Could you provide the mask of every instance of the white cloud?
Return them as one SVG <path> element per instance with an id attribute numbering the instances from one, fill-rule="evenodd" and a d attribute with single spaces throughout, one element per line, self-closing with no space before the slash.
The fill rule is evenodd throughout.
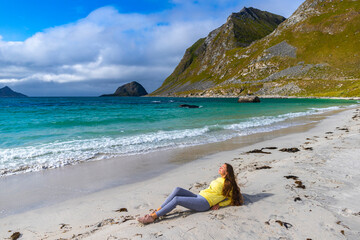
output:
<path id="1" fill-rule="evenodd" d="M 145 73 L 152 68 L 163 65 L 162 69 L 169 74 L 169 67 L 173 67 L 178 63 L 174 59 L 178 60 L 186 47 L 198 38 L 207 34 L 213 26 L 209 20 L 204 21 L 207 27 L 204 27 L 202 22 L 194 24 L 177 22 L 158 26 L 162 22 L 167 21 L 165 13 L 160 20 L 158 16 L 151 15 L 129 14 L 121 14 L 111 7 L 104 7 L 97 10 L 75 23 L 47 29 L 42 32 L 38 33 L 22 42 L 7 42 L 0 39 L 0 71 L 10 79 L 9 83 L 14 83 L 14 78 L 10 78 L 7 75 L 17 75 L 19 82 L 37 80 L 46 82 L 51 81 L 59 83 L 77 81 L 85 81 L 95 79 L 122 79 L 127 78 L 132 79 L 139 71 Z M 1 79 L 4 84 L 7 79 Z"/>
<path id="2" fill-rule="evenodd" d="M 6 84 L 13 83 L 18 83 L 19 81 L 19 79 L 14 78 L 10 79 L 4 78 L 0 78 L 0 83 Z"/>
<path id="3" fill-rule="evenodd" d="M 121 82 L 140 81 L 150 92 L 158 88 L 166 76 L 170 74 L 183 55 L 186 48 L 190 47 L 199 37 L 204 37 L 212 30 L 224 23 L 227 17 L 231 12 L 241 10 L 237 2 L 227 0 L 219 1 L 180 1 L 174 0 L 175 8 L 155 14 L 122 14 L 112 7 L 103 7 L 92 12 L 85 18 L 73 23 L 44 30 L 23 41 L 14 42 L 10 41 L 5 41 L 0 37 L 0 83 L 13 85 L 26 83 L 28 87 L 33 82 L 41 87 L 41 82 L 48 83 L 81 83 L 88 84 L 98 81 L 115 89 Z M 99 88 L 95 94 L 105 93 Z M 275 0 L 275 2 L 287 2 L 285 1 Z M 48 94 L 56 94 L 52 92 Z"/>

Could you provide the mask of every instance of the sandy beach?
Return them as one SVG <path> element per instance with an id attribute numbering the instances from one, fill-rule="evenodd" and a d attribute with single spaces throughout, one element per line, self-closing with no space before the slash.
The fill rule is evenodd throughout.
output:
<path id="1" fill-rule="evenodd" d="M 207 156 L 154 176 L 147 180 L 108 189 L 45 207 L 5 217 L 0 219 L 0 239 L 7 239 L 19 232 L 22 239 L 360 239 L 360 177 L 358 173 L 360 168 L 360 109 L 351 109 L 333 115 L 323 120 L 313 128 L 258 143 L 238 149 L 222 152 Z M 217 170 L 225 161 L 233 165 L 245 199 L 245 205 L 238 207 L 230 206 L 214 211 L 195 213 L 179 207 L 162 219 L 145 226 L 137 222 L 136 218 L 159 206 L 170 192 L 177 186 L 189 189 L 195 193 L 205 188 L 218 176 Z M 250 153 L 257 149 L 261 153 Z"/>

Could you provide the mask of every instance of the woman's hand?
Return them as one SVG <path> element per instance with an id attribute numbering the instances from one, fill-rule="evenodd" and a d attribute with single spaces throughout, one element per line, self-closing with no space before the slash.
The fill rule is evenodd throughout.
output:
<path id="1" fill-rule="evenodd" d="M 213 206 L 212 205 L 211 210 L 217 210 L 221 207 L 217 204 Z"/>

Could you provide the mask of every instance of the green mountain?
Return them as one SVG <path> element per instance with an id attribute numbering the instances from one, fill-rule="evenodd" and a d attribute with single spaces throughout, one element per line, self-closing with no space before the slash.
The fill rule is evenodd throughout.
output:
<path id="1" fill-rule="evenodd" d="M 202 38 L 186 50 L 185 54 L 179 64 L 174 71 L 165 81 L 161 87 L 151 94 L 154 95 L 172 95 L 195 90 L 203 90 L 214 87 L 218 82 L 222 80 L 221 75 L 216 74 L 222 72 L 221 68 L 226 61 L 224 57 L 232 50 L 238 48 L 242 49 L 247 47 L 253 42 L 264 37 L 272 32 L 285 18 L 281 16 L 262 11 L 252 8 L 244 8 L 238 13 L 234 13 L 229 16 L 226 23 L 211 32 L 206 38 Z"/>
<path id="2" fill-rule="evenodd" d="M 198 40 L 193 46 L 186 50 L 184 57 L 171 75 L 166 79 L 161 87 L 150 95 L 173 96 L 237 96 L 252 93 L 264 96 L 330 96 L 345 97 L 360 96 L 360 1 L 354 0 L 307 0 L 298 8 L 290 18 L 284 21 L 282 17 L 252 8 L 245 8 L 238 13 L 233 13 L 224 25 L 210 33 L 206 38 Z"/>

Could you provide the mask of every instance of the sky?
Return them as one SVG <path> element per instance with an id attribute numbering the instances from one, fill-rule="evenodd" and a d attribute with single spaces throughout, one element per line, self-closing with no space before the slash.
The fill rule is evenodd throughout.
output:
<path id="1" fill-rule="evenodd" d="M 140 0 L 134 1 L 112 0 L 18 0 L 6 1 L 0 0 L 0 88 L 7 86 L 18 92 L 31 96 L 97 96 L 114 92 L 120 86 L 135 80 L 143 85 L 148 92 L 155 91 L 172 72 L 181 59 L 186 49 L 200 38 L 207 36 L 209 32 L 225 23 L 228 16 L 233 12 L 238 12 L 244 7 L 253 7 L 288 17 L 299 7 L 303 0 L 220 0 L 216 1 L 210 0 Z"/>

